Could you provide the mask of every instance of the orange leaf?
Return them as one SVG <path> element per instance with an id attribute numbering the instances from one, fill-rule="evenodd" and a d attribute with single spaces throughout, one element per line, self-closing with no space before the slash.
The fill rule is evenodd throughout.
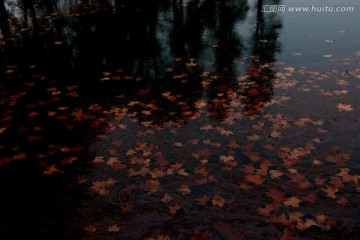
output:
<path id="1" fill-rule="evenodd" d="M 245 178 L 246 181 L 252 183 L 253 183 L 257 185 L 261 185 L 264 181 L 264 180 L 261 175 L 257 175 L 256 174 L 252 175 L 247 175 Z"/>
<path id="2" fill-rule="evenodd" d="M 295 208 L 299 207 L 299 203 L 302 202 L 300 199 L 294 196 L 293 196 L 289 198 L 282 203 L 286 206 L 291 206 Z"/>
<path id="3" fill-rule="evenodd" d="M 119 228 L 116 224 L 108 227 L 108 232 L 119 232 L 120 230 L 120 226 Z"/>
<path id="4" fill-rule="evenodd" d="M 176 205 L 170 206 L 168 207 L 170 211 L 171 214 L 176 214 L 177 211 L 181 209 L 181 208 L 178 204 L 174 204 Z"/>
<path id="5" fill-rule="evenodd" d="M 212 202 L 213 206 L 216 206 L 223 207 L 226 201 L 225 202 L 225 198 L 224 200 L 220 195 L 217 195 L 213 197 Z"/>
<path id="6" fill-rule="evenodd" d="M 203 196 L 195 199 L 199 205 L 205 206 L 210 199 L 208 196 L 204 195 Z"/>

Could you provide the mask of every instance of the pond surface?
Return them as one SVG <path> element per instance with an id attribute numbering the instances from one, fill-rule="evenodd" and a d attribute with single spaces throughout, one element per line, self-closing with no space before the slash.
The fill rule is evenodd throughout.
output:
<path id="1" fill-rule="evenodd" d="M 0 239 L 298 239 L 358 239 L 360 223 L 360 153 L 359 149 L 360 135 L 360 57 L 359 2 L 354 0 L 307 1 L 295 4 L 292 0 L 166 1 L 129 1 L 47 1 L 6 1 L 0 8 L 0 186 L 2 190 L 0 201 Z M 325 7 L 333 9 L 339 7 L 348 12 L 324 12 Z M 308 12 L 303 7 L 316 8 L 321 9 Z"/>

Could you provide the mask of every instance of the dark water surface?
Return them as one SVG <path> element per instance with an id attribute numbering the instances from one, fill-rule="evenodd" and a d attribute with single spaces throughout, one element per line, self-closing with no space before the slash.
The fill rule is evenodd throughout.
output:
<path id="1" fill-rule="evenodd" d="M 355 0 L 303 1 L 280 0 L 178 1 L 135 0 L 109 1 L 6 1 L 0 5 L 0 239 L 272 239 L 358 239 L 360 223 L 360 153 L 359 149 L 360 135 L 360 27 L 359 2 Z M 352 12 L 291 12 L 290 7 L 354 7 Z M 285 11 L 263 12 L 266 8 L 284 6 Z"/>

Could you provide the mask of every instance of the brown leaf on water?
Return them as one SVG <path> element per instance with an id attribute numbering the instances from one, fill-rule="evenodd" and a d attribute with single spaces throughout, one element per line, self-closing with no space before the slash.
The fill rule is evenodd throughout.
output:
<path id="1" fill-rule="evenodd" d="M 295 234 L 290 230 L 287 228 L 286 227 L 282 236 L 281 236 L 279 240 L 296 240 Z"/>
<path id="2" fill-rule="evenodd" d="M 270 170 L 269 172 L 271 176 L 271 178 L 276 179 L 280 178 L 283 174 L 284 175 L 280 170 Z"/>
<path id="3" fill-rule="evenodd" d="M 122 162 L 115 157 L 110 157 L 106 164 L 110 166 L 116 171 L 122 171 L 122 170 L 126 169 L 126 165 L 122 164 Z"/>
<path id="4" fill-rule="evenodd" d="M 168 206 L 169 210 L 170 210 L 170 214 L 174 215 L 174 213 L 175 215 L 177 211 L 181 209 L 180 205 L 176 204 L 172 206 Z"/>
<path id="5" fill-rule="evenodd" d="M 179 187 L 179 191 L 180 191 L 182 195 L 186 195 L 191 193 L 191 190 L 188 185 L 181 185 L 180 189 Z"/>
<path id="6" fill-rule="evenodd" d="M 162 199 L 161 200 L 161 201 L 166 203 L 172 200 L 172 198 L 169 194 L 165 193 Z"/>
<path id="7" fill-rule="evenodd" d="M 17 160 L 23 160 L 27 158 L 28 157 L 26 153 L 24 152 L 20 152 L 22 153 L 15 154 L 12 158 L 12 159 Z"/>
<path id="8" fill-rule="evenodd" d="M 196 167 L 194 171 L 194 173 L 198 175 L 207 176 L 208 174 L 208 173 L 207 169 L 203 166 L 198 166 L 200 167 Z"/>
<path id="9" fill-rule="evenodd" d="M 108 227 L 108 232 L 112 233 L 119 232 L 121 228 L 119 227 L 115 224 Z"/>
<path id="10" fill-rule="evenodd" d="M 303 189 L 307 188 L 311 186 L 310 182 L 307 180 L 305 176 L 297 172 L 293 173 L 290 177 L 291 177 L 291 181 L 296 184 L 298 188 Z"/>
<path id="11" fill-rule="evenodd" d="M 95 163 L 103 163 L 106 162 L 102 159 L 105 157 L 101 156 L 97 156 L 94 158 L 95 159 L 90 162 Z"/>
<path id="12" fill-rule="evenodd" d="M 267 175 L 268 167 L 272 165 L 270 161 L 269 160 L 265 160 L 261 163 L 260 168 L 261 169 L 257 169 L 257 173 L 263 176 L 266 176 Z"/>
<path id="13" fill-rule="evenodd" d="M 88 225 L 84 227 L 84 230 L 91 233 L 95 233 L 97 231 L 97 227 L 93 225 Z"/>
<path id="14" fill-rule="evenodd" d="M 223 207 L 226 202 L 226 200 L 219 195 L 217 195 L 212 198 L 212 202 L 213 206 Z"/>
<path id="15" fill-rule="evenodd" d="M 282 203 L 286 200 L 285 196 L 285 192 L 277 190 L 277 189 L 272 188 L 265 194 L 269 197 L 273 199 L 275 203 Z"/>
<path id="16" fill-rule="evenodd" d="M 338 192 L 338 188 L 330 187 L 326 188 L 322 188 L 322 189 L 326 194 L 327 197 L 334 199 L 336 198 L 336 195 L 334 195 Z"/>
<path id="17" fill-rule="evenodd" d="M 272 212 L 273 212 L 279 208 L 279 205 L 275 203 L 270 203 L 272 204 L 266 204 L 265 207 L 260 207 L 256 209 L 257 213 L 263 216 L 270 216 Z"/>
<path id="18" fill-rule="evenodd" d="M 298 198 L 294 196 L 291 197 L 286 199 L 283 203 L 285 206 L 290 206 L 295 208 L 299 207 L 299 203 L 303 202 Z"/>
<path id="19" fill-rule="evenodd" d="M 210 199 L 211 198 L 205 195 L 202 195 L 204 196 L 195 199 L 196 202 L 200 205 L 205 206 L 208 202 Z"/>
<path id="20" fill-rule="evenodd" d="M 342 177 L 344 183 L 351 182 L 355 182 L 353 183 L 358 184 L 358 180 L 360 179 L 360 175 L 350 175 L 349 173 L 350 169 L 348 168 L 341 168 L 340 171 L 341 172 L 336 175 L 337 176 L 338 176 Z"/>
<path id="21" fill-rule="evenodd" d="M 315 194 L 309 194 L 309 195 L 301 197 L 301 200 L 305 202 L 315 203 L 317 199 Z"/>
<path id="22" fill-rule="evenodd" d="M 346 206 L 349 202 L 346 198 L 342 197 L 336 201 L 337 203 L 341 205 Z"/>
<path id="23" fill-rule="evenodd" d="M 4 128 L 0 128 L 0 134 L 3 134 L 7 128 L 3 127 Z"/>
<path id="24" fill-rule="evenodd" d="M 100 181 L 94 181 L 91 187 L 92 190 L 96 192 L 100 195 L 104 196 L 109 194 L 110 190 L 107 188 L 115 184 L 117 182 L 114 179 L 110 178 L 109 179 Z"/>
<path id="25" fill-rule="evenodd" d="M 240 147 L 240 145 L 235 141 L 237 140 L 231 140 L 228 146 L 231 148 L 235 148 L 235 149 Z"/>
<path id="26" fill-rule="evenodd" d="M 260 185 L 266 180 L 264 179 L 263 179 L 261 175 L 256 174 L 250 175 L 250 174 L 245 177 L 245 181 L 246 181 L 250 183 L 252 183 L 256 185 Z"/>
<path id="27" fill-rule="evenodd" d="M 76 156 L 70 156 L 64 159 L 59 163 L 62 165 L 67 165 L 72 163 L 77 160 L 78 160 L 78 157 Z"/>
<path id="28" fill-rule="evenodd" d="M 335 155 L 332 155 L 328 154 L 326 158 L 326 160 L 334 163 L 342 165 L 346 163 L 346 162 L 350 160 L 351 155 L 347 153 L 339 153 Z"/>
<path id="29" fill-rule="evenodd" d="M 342 103 L 338 103 L 337 105 L 338 111 L 344 111 L 348 112 L 353 110 L 352 106 L 349 104 Z"/>
<path id="30" fill-rule="evenodd" d="M 260 153 L 255 152 L 248 150 L 250 151 L 246 151 L 245 154 L 249 159 L 255 162 L 259 161 L 261 158 L 259 154 Z"/>
<path id="31" fill-rule="evenodd" d="M 43 174 L 47 175 L 51 175 L 55 173 L 62 173 L 62 171 L 58 169 L 57 165 L 54 164 L 50 166 L 46 168 L 47 169 L 43 171 Z"/>

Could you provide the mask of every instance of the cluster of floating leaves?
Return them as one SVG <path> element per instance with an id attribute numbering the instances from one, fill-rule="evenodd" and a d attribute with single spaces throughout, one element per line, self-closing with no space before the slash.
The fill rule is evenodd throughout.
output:
<path id="1" fill-rule="evenodd" d="M 304 116 L 289 115 L 286 111 L 277 109 L 286 106 L 284 102 L 299 94 L 309 97 L 309 104 L 314 104 L 314 99 L 323 96 L 331 99 L 333 114 L 342 114 L 356 121 L 357 114 L 351 115 L 357 102 L 347 102 L 345 96 L 358 90 L 359 69 L 345 72 L 334 70 L 328 72 L 310 71 L 303 67 L 296 69 L 278 64 L 279 71 L 274 81 L 274 89 L 280 93 L 267 102 L 262 102 L 256 106 L 264 108 L 255 115 L 249 114 L 245 109 L 248 96 L 244 94 L 244 89 L 257 83 L 247 81 L 248 76 L 239 77 L 239 88 L 237 92 L 228 87 L 209 102 L 205 97 L 196 101 L 189 107 L 182 97 L 171 92 L 163 92 L 150 103 L 141 100 L 128 102 L 126 107 L 113 106 L 107 113 L 110 119 L 105 134 L 97 136 L 102 140 L 96 152 L 103 152 L 93 159 L 94 169 L 91 176 L 86 176 L 80 181 L 87 183 L 95 194 L 100 196 L 98 204 L 116 209 L 118 215 L 110 217 L 107 222 L 95 220 L 98 213 L 93 214 L 95 222 L 85 227 L 91 229 L 90 234 L 116 232 L 121 236 L 130 237 L 162 236 L 148 239 L 169 239 L 174 236 L 181 238 L 205 239 L 220 238 L 240 239 L 272 237 L 294 238 L 296 232 L 311 232 L 317 230 L 318 234 L 335 229 L 352 229 L 359 225 L 359 219 L 351 212 L 359 203 L 354 196 L 360 191 L 358 174 L 351 154 L 339 146 L 327 143 L 330 134 L 329 119 L 312 111 L 312 105 Z M 184 121 L 173 117 L 177 114 L 156 104 L 163 99 L 195 110 L 191 112 L 183 111 L 182 115 L 188 122 L 185 127 Z M 212 112 L 208 110 L 214 102 L 220 102 L 227 110 L 221 121 L 211 121 Z M 158 125 L 155 119 L 158 111 L 166 110 L 170 121 Z M 202 73 L 202 85 L 206 87 L 213 80 L 210 73 Z M 149 230 L 135 234 L 134 227 L 141 222 Z M 142 120 L 144 115 L 155 118 L 150 120 Z M 260 225 L 261 229 L 253 230 Z"/>
<path id="2" fill-rule="evenodd" d="M 319 235 L 323 232 L 339 229 L 355 229 L 360 220 L 352 210 L 360 203 L 355 196 L 360 190 L 358 173 L 350 148 L 334 144 L 330 119 L 319 115 L 317 106 L 308 106 L 308 112 L 300 108 L 298 113 L 290 114 L 288 103 L 299 94 L 311 104 L 329 101 L 326 110 L 330 117 L 335 114 L 359 122 L 355 97 L 359 89 L 359 69 L 343 72 L 335 70 L 321 72 L 308 70 L 304 67 L 295 68 L 276 63 L 272 67 L 278 69 L 272 84 L 274 95 L 267 101 L 258 100 L 250 109 L 246 107 L 257 94 L 270 93 L 268 88 L 261 92 L 261 83 L 252 80 L 259 71 L 251 68 L 246 75 L 237 77 L 238 86 L 218 86 L 216 94 L 210 99 L 205 95 L 193 98 L 179 94 L 176 89 L 141 89 L 132 95 L 123 94 L 115 96 L 119 105 L 105 106 L 95 103 L 85 106 L 76 106 L 73 102 L 82 97 L 79 85 L 57 86 L 55 81 L 44 81 L 47 77 L 33 72 L 31 81 L 11 82 L 12 89 L 0 92 L 2 113 L 0 133 L 4 140 L 0 146 L 7 156 L 0 158 L 0 167 L 15 161 L 29 161 L 33 159 L 42 168 L 41 175 L 63 174 L 81 158 L 84 146 L 78 142 L 47 142 L 54 139 L 48 136 L 54 126 L 59 127 L 71 135 L 80 133 L 78 127 L 86 125 L 98 140 L 93 145 L 93 150 L 97 155 L 91 161 L 92 167 L 89 174 L 78 177 L 79 183 L 88 189 L 90 195 L 80 212 L 85 218 L 80 221 L 88 239 L 101 236 L 110 238 L 114 234 L 127 238 L 168 239 L 172 238 L 215 239 L 221 238 L 238 239 L 273 237 L 291 238 L 295 233 Z M 142 78 L 123 75 L 121 69 L 115 72 L 106 72 L 101 80 L 103 85 L 111 81 L 142 82 Z M 213 82 L 219 81 L 219 77 L 210 72 L 198 74 L 204 92 L 211 92 Z M 170 80 L 188 86 L 189 80 L 196 71 L 176 75 L 171 67 L 166 69 Z M 7 66 L 6 81 L 21 80 L 21 76 L 16 76 L 16 66 Z M 196 68 L 196 60 L 184 61 L 188 69 Z M 45 144 L 48 151 L 36 152 L 37 146 Z M 18 136 L 27 136 L 19 141 Z M 1 87 L 9 87 L 6 82 Z"/>
<path id="3" fill-rule="evenodd" d="M 133 92 L 110 96 L 113 104 L 80 101 L 85 91 L 80 84 L 65 84 L 49 79 L 38 71 L 36 66 L 29 66 L 29 76 L 21 75 L 15 65 L 7 66 L 1 92 L 0 147 L 5 156 L 0 157 L 0 168 L 30 160 L 36 164 L 42 177 L 64 174 L 80 162 L 90 163 L 89 174 L 78 176 L 78 183 L 89 191 L 89 198 L 83 202 L 76 224 L 81 226 L 85 233 L 84 239 L 112 239 L 116 236 L 131 239 L 260 239 L 273 238 L 294 239 L 338 230 L 353 231 L 360 223 L 359 215 L 353 211 L 360 203 L 356 196 L 360 190 L 356 146 L 342 142 L 354 137 L 341 135 L 344 139 L 337 141 L 339 131 L 352 131 L 350 124 L 359 123 L 358 100 L 360 69 L 344 70 L 316 70 L 277 63 L 252 67 L 244 74 L 234 77 L 215 73 L 199 71 L 196 59 L 178 59 L 164 71 L 168 77 L 164 86 L 148 86 L 145 77 L 128 75 L 123 68 L 103 72 L 98 85 L 109 90 L 115 84 Z M 345 58 L 341 64 L 345 67 L 358 60 L 360 53 L 352 58 Z M 90 159 L 83 159 L 88 143 L 95 156 Z M 95 143 L 81 141 L 81 133 L 96 138 Z M 62 45 L 62 41 L 55 41 L 54 45 Z M 58 134 L 63 138 L 53 138 Z M 325 58 L 333 57 L 329 53 Z"/>

